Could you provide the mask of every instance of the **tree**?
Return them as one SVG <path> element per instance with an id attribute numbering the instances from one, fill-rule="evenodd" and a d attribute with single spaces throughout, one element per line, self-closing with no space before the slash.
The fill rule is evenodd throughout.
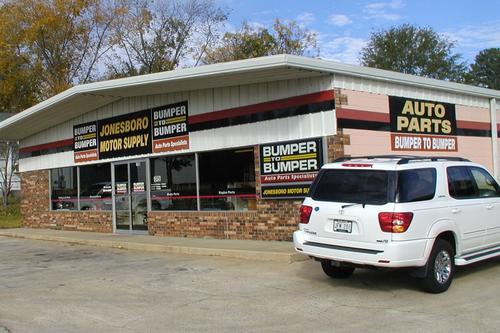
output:
<path id="1" fill-rule="evenodd" d="M 18 25 L 14 25 L 11 19 L 10 9 L 8 5 L 2 5 L 0 8 L 0 104 L 0 112 L 17 113 L 35 104 L 38 100 L 38 86 L 40 83 L 39 75 L 37 75 L 37 68 L 33 66 L 30 55 L 23 43 L 23 32 Z"/>
<path id="2" fill-rule="evenodd" d="M 475 58 L 475 62 L 470 66 L 470 70 L 466 78 L 467 83 L 473 84 L 475 85 L 492 89 L 500 90 L 500 48 L 490 48 L 480 51 L 479 53 Z"/>
<path id="3" fill-rule="evenodd" d="M 207 52 L 202 61 L 207 64 L 252 58 L 256 57 L 280 54 L 286 54 L 303 55 L 309 52 L 316 52 L 316 38 L 315 34 L 310 32 L 306 29 L 302 28 L 294 21 L 283 23 L 277 18 L 274 23 L 271 31 L 262 27 L 253 27 L 245 22 L 238 32 L 229 32 L 225 33 L 219 46 Z"/>
<path id="4" fill-rule="evenodd" d="M 372 67 L 438 79 L 455 81 L 459 82 L 463 80 L 464 73 L 466 72 L 466 67 L 464 63 L 460 61 L 461 55 L 451 52 L 455 44 L 445 37 L 441 36 L 430 28 L 422 28 L 408 24 L 405 24 L 384 30 L 372 33 L 369 41 L 366 47 L 362 49 L 360 56 L 362 65 Z"/>
<path id="5" fill-rule="evenodd" d="M 1 141 L 0 144 L 0 189 L 2 193 L 2 203 L 5 208 L 8 204 L 8 198 L 11 192 L 13 182 L 12 182 L 14 173 L 17 171 L 18 153 L 18 143 L 15 141 Z"/>
<path id="6" fill-rule="evenodd" d="M 227 13 L 222 9 L 216 6 L 214 0 L 175 0 L 171 1 L 125 0 L 124 11 L 119 21 L 115 25 L 115 42 L 118 46 L 107 65 L 110 77 L 120 77 L 171 70 L 179 66 L 183 62 L 190 58 L 196 66 L 208 47 L 216 40 L 219 27 L 227 18 Z"/>
<path id="7" fill-rule="evenodd" d="M 12 47 L 16 46 L 17 52 L 11 60 L 10 68 L 16 68 L 20 67 L 31 71 L 30 79 L 37 77 L 36 87 L 39 99 L 44 99 L 56 94 L 76 84 L 91 82 L 96 74 L 98 62 L 102 57 L 112 46 L 110 38 L 111 24 L 119 14 L 120 6 L 114 5 L 114 1 L 97 0 L 8 0 L 1 5 L 2 17 L 2 28 L 8 32 L 15 31 L 7 39 L 6 43 Z"/>

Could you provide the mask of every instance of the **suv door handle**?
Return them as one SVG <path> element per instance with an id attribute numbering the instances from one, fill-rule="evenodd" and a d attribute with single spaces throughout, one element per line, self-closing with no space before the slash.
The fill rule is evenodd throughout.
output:
<path id="1" fill-rule="evenodd" d="M 493 205 L 492 204 L 488 204 L 487 206 L 486 204 L 486 209 L 488 210 L 492 210 L 493 209 Z"/>
<path id="2" fill-rule="evenodd" d="M 457 214 L 461 212 L 461 209 L 457 208 L 453 208 L 452 211 L 453 214 Z"/>

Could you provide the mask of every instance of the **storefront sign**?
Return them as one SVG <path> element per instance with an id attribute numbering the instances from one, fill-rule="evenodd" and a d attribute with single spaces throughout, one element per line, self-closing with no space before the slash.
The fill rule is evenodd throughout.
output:
<path id="1" fill-rule="evenodd" d="M 93 121 L 95 122 L 91 122 L 79 125 L 73 127 L 74 147 L 74 159 L 76 163 L 90 161 L 94 160 L 98 160 L 97 129 L 97 122 Z"/>
<path id="2" fill-rule="evenodd" d="M 437 151 L 441 152 L 458 150 L 456 132 L 456 123 L 455 106 L 453 104 L 411 99 L 393 96 L 389 96 L 391 136 L 391 146 L 393 151 Z"/>
<path id="3" fill-rule="evenodd" d="M 302 198 L 308 195 L 309 187 L 323 163 L 322 156 L 322 144 L 321 139 L 309 139 L 305 140 L 269 144 L 260 146 L 261 198 Z"/>
<path id="4" fill-rule="evenodd" d="M 77 125 L 73 127 L 74 152 L 74 159 L 75 163 L 111 158 L 130 156 L 160 152 L 166 152 L 189 149 L 188 114 L 188 101 L 140 111 L 92 122 Z"/>
<path id="5" fill-rule="evenodd" d="M 152 109 L 153 125 L 153 153 L 167 152 L 189 148 L 188 113 L 188 101 Z"/>
<path id="6" fill-rule="evenodd" d="M 101 159 L 128 156 L 151 153 L 151 122 L 149 110 L 146 110 L 98 121 L 99 158 Z"/>

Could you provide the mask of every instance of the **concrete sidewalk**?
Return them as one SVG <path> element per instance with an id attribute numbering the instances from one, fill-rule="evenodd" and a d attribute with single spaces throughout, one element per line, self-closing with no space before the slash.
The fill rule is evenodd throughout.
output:
<path id="1" fill-rule="evenodd" d="M 38 229 L 22 228 L 18 229 L 0 229 L 0 236 L 30 239 L 35 240 L 54 241 L 72 244 L 95 246 L 162 253 L 186 254 L 215 256 L 264 261 L 271 261 L 291 263 L 297 261 L 308 260 L 306 256 L 296 253 L 291 242 L 241 240 L 200 239 L 194 238 L 162 237 L 157 236 L 116 234 Z"/>

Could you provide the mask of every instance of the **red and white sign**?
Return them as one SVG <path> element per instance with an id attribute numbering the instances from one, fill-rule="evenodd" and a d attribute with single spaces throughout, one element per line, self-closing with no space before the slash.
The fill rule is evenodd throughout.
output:
<path id="1" fill-rule="evenodd" d="M 391 146 L 393 151 L 426 151 L 449 152 L 454 152 L 458 151 L 458 146 L 457 137 L 447 136 L 440 136 L 423 135 L 411 134 L 391 133 Z"/>
<path id="2" fill-rule="evenodd" d="M 153 142 L 153 152 L 156 153 L 164 152 L 168 152 L 186 149 L 189 149 L 189 135 L 182 136 L 155 140 Z"/>

